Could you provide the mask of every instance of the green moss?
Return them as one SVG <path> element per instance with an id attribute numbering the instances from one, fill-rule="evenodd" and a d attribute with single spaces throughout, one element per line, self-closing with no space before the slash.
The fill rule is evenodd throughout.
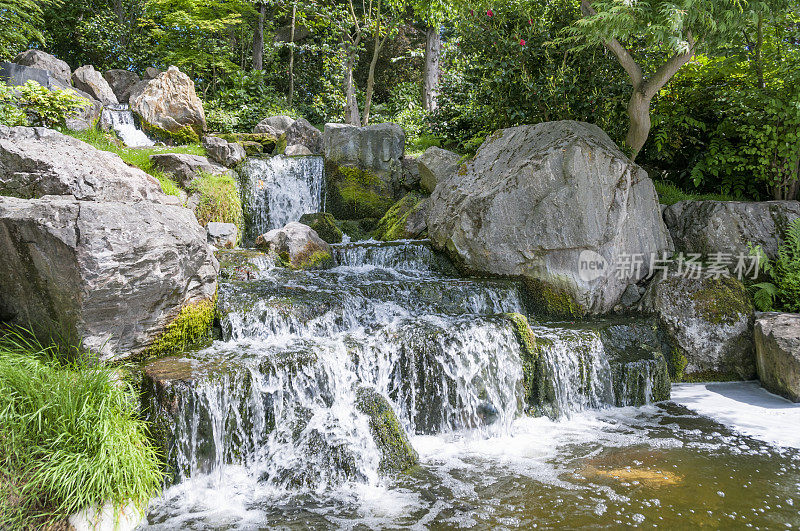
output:
<path id="1" fill-rule="evenodd" d="M 311 227 L 321 238 L 328 243 L 340 243 L 343 238 L 342 230 L 337 226 L 335 218 L 330 213 L 314 213 L 312 214 L 305 214 L 300 218 L 299 222 Z"/>
<path id="2" fill-rule="evenodd" d="M 371 434 L 381 453 L 381 459 L 379 465 L 379 471 L 384 474 L 405 471 L 418 463 L 419 459 L 398 419 L 387 400 L 373 389 L 361 386 L 357 391 L 356 407 L 362 413 L 368 416 Z"/>
<path id="3" fill-rule="evenodd" d="M 577 302 L 568 287 L 568 280 L 556 278 L 546 281 L 531 277 L 525 277 L 524 281 L 532 306 L 537 313 L 562 318 L 579 318 L 585 316 L 588 311 L 581 304 Z"/>
<path id="4" fill-rule="evenodd" d="M 330 253 L 325 251 L 317 250 L 307 256 L 298 257 L 292 265 L 292 269 L 306 270 L 313 269 L 326 268 L 332 266 L 332 257 Z"/>
<path id="5" fill-rule="evenodd" d="M 524 315 L 517 313 L 504 314 L 510 321 L 521 350 L 521 357 L 523 372 L 524 400 L 527 413 L 537 416 L 546 415 L 552 417 L 558 416 L 558 412 L 554 408 L 554 390 L 549 387 L 551 383 L 548 378 L 546 366 L 542 357 L 538 342 L 547 340 L 537 339 L 530 327 L 527 319 Z"/>
<path id="6" fill-rule="evenodd" d="M 211 328 L 216 314 L 216 300 L 205 300 L 185 305 L 174 319 L 166 326 L 164 331 L 149 347 L 147 351 L 148 356 L 157 356 L 178 353 L 190 348 L 193 348 L 209 340 Z"/>
<path id="7" fill-rule="evenodd" d="M 240 142 L 244 149 L 245 149 L 245 153 L 249 156 L 259 155 L 264 153 L 264 147 L 260 143 L 247 141 Z"/>
<path id="8" fill-rule="evenodd" d="M 338 219 L 382 218 L 394 202 L 390 187 L 377 175 L 367 170 L 351 166 L 338 166 L 329 162 L 326 166 L 326 175 L 328 183 L 328 210 Z"/>
<path id="9" fill-rule="evenodd" d="M 670 377 L 672 381 L 679 382 L 684 381 L 684 372 L 688 364 L 688 360 L 680 347 L 673 346 L 668 357 L 668 369 Z"/>
<path id="10" fill-rule="evenodd" d="M 140 121 L 142 130 L 152 138 L 169 144 L 180 145 L 196 144 L 200 142 L 200 138 L 197 132 L 191 126 L 187 125 L 176 131 L 169 131 L 142 119 Z"/>
<path id="11" fill-rule="evenodd" d="M 390 208 L 379 222 L 373 234 L 373 238 L 383 241 L 387 241 L 407 238 L 406 225 L 408 218 L 412 214 L 423 199 L 421 195 L 411 192 L 406 195 Z"/>
<path id="12" fill-rule="evenodd" d="M 727 276 L 716 279 L 704 279 L 703 287 L 689 296 L 695 303 L 695 309 L 703 319 L 711 323 L 731 325 L 737 322 L 742 316 L 754 312 L 751 300 L 744 285 L 734 277 Z"/>
<path id="13" fill-rule="evenodd" d="M 217 136 L 229 142 L 233 142 L 240 143 L 245 149 L 248 155 L 263 153 L 273 153 L 277 143 L 277 138 L 272 135 L 265 133 L 235 133 L 233 134 L 218 134 Z"/>

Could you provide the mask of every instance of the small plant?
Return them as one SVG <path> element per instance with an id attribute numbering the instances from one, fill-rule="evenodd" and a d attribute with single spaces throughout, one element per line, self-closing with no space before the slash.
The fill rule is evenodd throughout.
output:
<path id="1" fill-rule="evenodd" d="M 752 285 L 755 306 L 762 311 L 770 311 L 777 310 L 793 312 L 800 312 L 800 219 L 796 219 L 790 225 L 784 242 L 779 248 L 777 257 L 773 262 L 767 259 L 760 247 L 751 248 L 751 254 L 758 254 L 761 272 L 768 274 L 771 278 L 772 282 L 762 282 Z"/>
<path id="2" fill-rule="evenodd" d="M 69 89 L 61 90 L 50 90 L 33 81 L 28 81 L 16 90 L 14 97 L 14 105 L 24 112 L 30 125 L 49 127 L 59 125 L 64 126 L 66 118 L 74 115 L 77 111 L 91 105 L 88 101 Z"/>
<path id="3" fill-rule="evenodd" d="M 229 175 L 218 175 L 202 174 L 199 178 L 195 179 L 190 187 L 190 191 L 200 194 L 200 201 L 194 212 L 200 224 L 204 226 L 210 222 L 219 222 L 232 223 L 237 226 L 240 239 L 244 228 L 244 218 L 241 200 L 235 180 Z"/>
<path id="4" fill-rule="evenodd" d="M 23 111 L 14 104 L 14 90 L 0 80 L 0 125 L 13 126 L 23 126 L 28 125 L 28 120 Z"/>
<path id="5" fill-rule="evenodd" d="M 3 449 L 0 453 L 0 521 L 9 528 L 41 528 L 85 508 L 110 503 L 119 508 L 132 501 L 141 507 L 158 491 L 162 478 L 159 455 L 147 438 L 148 427 L 137 415 L 136 395 L 129 383 L 120 378 L 115 369 L 92 363 L 76 350 L 67 353 L 53 345 L 43 345 L 22 328 L 0 332 L 0 443 Z"/>

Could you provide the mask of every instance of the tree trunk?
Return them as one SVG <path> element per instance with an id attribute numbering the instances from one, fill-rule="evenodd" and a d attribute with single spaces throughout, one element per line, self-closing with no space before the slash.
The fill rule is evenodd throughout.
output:
<path id="1" fill-rule="evenodd" d="M 252 52 L 253 66 L 253 70 L 263 70 L 263 59 L 264 37 L 264 22 L 266 6 L 264 3 L 259 3 L 259 15 L 253 42 L 253 48 Z"/>
<path id="2" fill-rule="evenodd" d="M 289 73 L 289 77 L 288 106 L 290 109 L 292 106 L 294 87 L 293 69 L 294 63 L 294 40 L 295 34 L 296 12 L 296 2 L 292 8 L 292 13 L 290 37 L 290 50 Z"/>
<path id="3" fill-rule="evenodd" d="M 346 96 L 345 123 L 353 125 L 360 125 L 361 119 L 356 94 L 354 79 L 354 74 L 355 58 L 349 54 L 345 64 L 344 91 Z"/>
<path id="4" fill-rule="evenodd" d="M 629 129 L 626 138 L 626 144 L 631 151 L 630 157 L 633 162 L 644 145 L 648 137 L 651 127 L 650 109 L 651 97 L 645 94 L 638 88 L 634 86 L 634 91 L 629 101 L 627 109 L 629 120 Z"/>
<path id="5" fill-rule="evenodd" d="M 757 27 L 757 37 L 755 49 L 755 65 L 758 82 L 758 89 L 764 89 L 765 87 L 763 60 L 762 56 L 764 32 L 763 29 L 763 18 L 759 12 Z"/>
<path id="6" fill-rule="evenodd" d="M 442 44 L 439 29 L 430 27 L 426 31 L 426 42 L 425 59 L 423 81 L 423 106 L 424 110 L 431 112 L 435 111 L 438 105 L 438 82 L 440 74 L 440 56 Z"/>
<path id="7" fill-rule="evenodd" d="M 378 0 L 377 5 L 376 25 L 373 49 L 373 53 L 369 68 L 368 74 L 367 85 L 365 95 L 364 110 L 362 118 L 362 126 L 368 125 L 372 98 L 374 87 L 375 68 L 379 57 L 380 51 L 386 39 L 382 40 L 380 35 L 381 31 L 381 0 Z"/>

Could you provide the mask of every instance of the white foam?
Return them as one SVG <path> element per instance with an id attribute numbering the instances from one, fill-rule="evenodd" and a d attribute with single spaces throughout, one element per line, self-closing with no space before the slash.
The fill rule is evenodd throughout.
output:
<path id="1" fill-rule="evenodd" d="M 779 446 L 800 448 L 800 404 L 795 404 L 760 387 L 759 382 L 727 382 L 722 383 L 688 384 L 673 384 L 672 389 L 672 401 L 684 406 L 701 415 L 706 416 L 742 434 Z"/>

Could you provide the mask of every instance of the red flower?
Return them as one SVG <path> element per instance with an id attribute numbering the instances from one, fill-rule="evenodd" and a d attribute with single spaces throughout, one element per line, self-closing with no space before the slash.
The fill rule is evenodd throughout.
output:
<path id="1" fill-rule="evenodd" d="M 471 9 L 470 11 L 470 15 L 473 16 L 474 16 L 474 10 Z"/>
<path id="2" fill-rule="evenodd" d="M 532 25 L 533 23 L 532 17 L 530 20 L 529 18 L 529 25 Z"/>
<path id="3" fill-rule="evenodd" d="M 526 41 L 524 39 L 520 39 L 519 44 L 520 46 L 524 46 L 526 45 Z"/>
<path id="4" fill-rule="evenodd" d="M 488 17 L 493 17 L 494 15 L 493 11 L 490 8 L 486 13 Z"/>

